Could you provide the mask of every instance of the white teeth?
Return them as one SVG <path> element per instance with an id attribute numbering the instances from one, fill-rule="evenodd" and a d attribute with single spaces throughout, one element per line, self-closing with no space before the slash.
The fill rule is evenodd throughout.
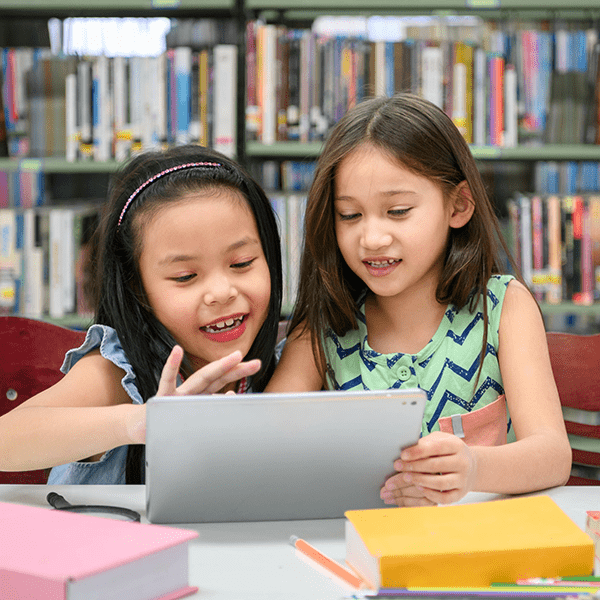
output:
<path id="1" fill-rule="evenodd" d="M 235 319 L 231 318 L 225 321 L 218 322 L 209 326 L 201 328 L 209 332 L 216 332 L 221 331 L 227 328 L 240 325 L 243 320 L 243 316 Z"/>
<path id="2" fill-rule="evenodd" d="M 379 267 L 382 266 L 388 266 L 395 263 L 397 261 L 393 259 L 388 259 L 390 260 L 382 261 L 367 261 L 370 265 Z"/>

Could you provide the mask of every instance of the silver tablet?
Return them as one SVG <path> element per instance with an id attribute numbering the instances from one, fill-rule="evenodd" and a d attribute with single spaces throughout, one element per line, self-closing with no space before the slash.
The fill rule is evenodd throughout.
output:
<path id="1" fill-rule="evenodd" d="M 147 405 L 146 460 L 146 495 L 148 520 L 155 523 L 182 523 L 339 518 L 349 509 L 384 507 L 379 497 L 380 487 L 393 471 L 393 462 L 404 447 L 415 444 L 420 437 L 426 394 L 419 389 L 356 392 L 330 391 L 287 394 L 271 393 L 150 398 Z"/>

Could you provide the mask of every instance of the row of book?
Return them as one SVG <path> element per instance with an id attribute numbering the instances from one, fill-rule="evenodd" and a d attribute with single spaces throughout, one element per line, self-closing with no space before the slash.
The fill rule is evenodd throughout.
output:
<path id="1" fill-rule="evenodd" d="M 555 31 L 548 31 L 548 24 L 512 23 L 509 31 L 483 21 L 476 33 L 466 40 L 447 33 L 432 38 L 430 28 L 410 28 L 405 39 L 394 41 L 373 41 L 361 38 L 319 35 L 308 29 L 294 29 L 256 21 L 247 24 L 247 99 L 246 130 L 248 138 L 268 144 L 285 140 L 320 140 L 349 107 L 370 95 L 392 95 L 399 90 L 409 90 L 425 97 L 446 111 L 460 129 L 468 143 L 508 147 L 523 143 L 599 143 L 600 84 L 598 31 L 593 28 L 577 29 L 555 24 Z"/>
<path id="2" fill-rule="evenodd" d="M 512 254 L 526 282 L 532 290 L 537 300 L 553 304 L 570 301 L 576 304 L 589 305 L 600 300 L 600 195 L 565 195 L 519 194 L 508 202 L 509 222 L 509 236 Z"/>
<path id="3" fill-rule="evenodd" d="M 0 73 L 6 145 L 4 153 L 11 156 L 44 157 L 66 157 L 68 161 L 87 160 L 123 160 L 141 149 L 156 149 L 169 145 L 197 142 L 233 156 L 236 150 L 237 46 L 232 44 L 218 44 L 212 47 L 194 51 L 188 46 L 173 48 L 156 57 L 91 57 L 53 56 L 47 49 L 21 48 L 3 48 L 1 52 L 2 66 Z"/>
<path id="4" fill-rule="evenodd" d="M 90 239 L 96 226 L 100 207 L 87 202 L 83 204 L 57 207 L 43 207 L 23 209 L 8 208 L 0 209 L 0 265 L 4 268 L 3 291 L 3 312 L 37 318 L 48 316 L 55 318 L 76 314 L 81 317 L 91 317 L 90 298 L 91 280 L 88 257 L 91 250 Z M 7 281 L 7 273 L 12 281 Z"/>
<path id="5" fill-rule="evenodd" d="M 534 188 L 537 193 L 554 194 L 574 194 L 600 192 L 600 162 L 596 161 L 537 161 L 534 167 Z"/>

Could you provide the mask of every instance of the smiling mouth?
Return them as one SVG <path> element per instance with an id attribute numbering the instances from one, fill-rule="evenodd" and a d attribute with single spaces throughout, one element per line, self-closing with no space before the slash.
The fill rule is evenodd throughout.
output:
<path id="1" fill-rule="evenodd" d="M 202 330 L 208 333 L 221 333 L 226 332 L 232 330 L 241 325 L 245 318 L 245 315 L 241 315 L 243 316 L 228 319 L 211 324 L 200 328 Z"/>
<path id="2" fill-rule="evenodd" d="M 368 260 L 362 261 L 366 264 L 371 267 L 376 268 L 385 268 L 397 263 L 401 262 L 401 259 L 387 259 L 389 260 L 381 261 L 370 261 Z"/>

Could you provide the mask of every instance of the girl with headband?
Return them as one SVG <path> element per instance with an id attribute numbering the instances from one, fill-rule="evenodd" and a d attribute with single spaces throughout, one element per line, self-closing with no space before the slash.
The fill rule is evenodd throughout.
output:
<path id="1" fill-rule="evenodd" d="M 272 373 L 281 302 L 281 257 L 277 223 L 269 201 L 258 184 L 235 163 L 218 153 L 195 144 L 136 156 L 113 178 L 105 211 L 98 232 L 95 295 L 95 318 L 81 347 L 68 351 L 62 369 L 66 375 L 55 385 L 27 401 L 0 418 L 0 470 L 32 470 L 52 467 L 48 484 L 88 483 L 93 484 L 144 483 L 143 446 L 145 439 L 145 403 L 152 395 L 182 395 L 200 393 L 262 391 Z"/>

